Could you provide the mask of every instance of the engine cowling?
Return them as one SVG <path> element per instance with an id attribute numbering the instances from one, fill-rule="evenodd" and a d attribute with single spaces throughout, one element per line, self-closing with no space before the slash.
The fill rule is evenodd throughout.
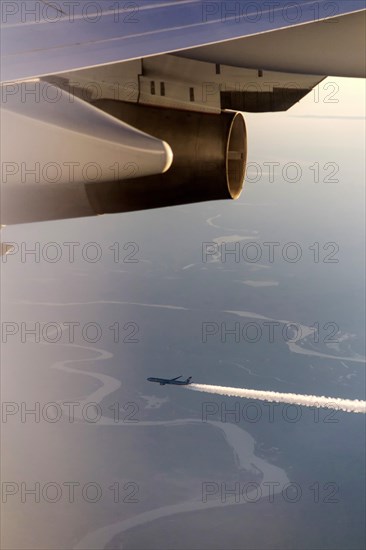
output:
<path id="1" fill-rule="evenodd" d="M 154 107 L 106 99 L 94 101 L 94 105 L 128 124 L 167 142 L 173 151 L 173 164 L 166 173 L 142 178 L 138 177 L 124 182 L 109 182 L 100 186 L 94 185 L 86 187 L 87 194 L 94 208 L 98 213 L 136 210 L 187 203 L 223 199 L 236 199 L 240 194 L 243 186 L 247 154 L 247 140 L 245 120 L 242 114 L 237 112 L 224 112 L 220 114 L 210 114 Z"/>
<path id="2" fill-rule="evenodd" d="M 94 105 L 131 126 L 167 143 L 173 152 L 173 162 L 168 171 L 161 174 L 141 177 L 142 172 L 135 157 L 128 163 L 129 179 L 115 177 L 113 181 L 76 181 L 51 183 L 40 181 L 23 185 L 1 184 L 1 210 L 0 223 L 4 225 L 18 223 L 90 216 L 106 213 L 116 213 L 204 201 L 237 198 L 242 190 L 245 172 L 247 149 L 246 127 L 243 115 L 232 110 L 218 114 L 210 114 L 147 106 L 105 99 L 96 101 Z"/>

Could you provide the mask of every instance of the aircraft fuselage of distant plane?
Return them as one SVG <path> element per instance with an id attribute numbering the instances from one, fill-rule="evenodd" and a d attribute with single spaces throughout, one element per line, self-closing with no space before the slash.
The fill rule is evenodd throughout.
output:
<path id="1" fill-rule="evenodd" d="M 189 377 L 185 380 L 177 380 L 182 377 L 182 375 L 172 379 L 166 379 L 162 378 L 152 377 L 147 378 L 148 381 L 153 382 L 159 383 L 161 385 L 168 385 L 166 384 L 175 385 L 187 385 L 191 383 L 191 381 L 192 377 Z"/>

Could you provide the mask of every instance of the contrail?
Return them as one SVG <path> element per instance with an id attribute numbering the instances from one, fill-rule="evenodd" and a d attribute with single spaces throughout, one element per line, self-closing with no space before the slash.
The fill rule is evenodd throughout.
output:
<path id="1" fill-rule="evenodd" d="M 333 409 L 334 410 L 341 410 L 345 412 L 362 413 L 366 414 L 366 401 L 327 397 L 323 396 L 306 395 L 290 393 L 284 393 L 272 391 L 264 391 L 233 387 L 218 386 L 192 383 L 185 387 L 192 390 L 197 391 L 220 395 L 231 396 L 242 398 L 262 400 L 272 402 L 284 403 L 302 406 Z"/>

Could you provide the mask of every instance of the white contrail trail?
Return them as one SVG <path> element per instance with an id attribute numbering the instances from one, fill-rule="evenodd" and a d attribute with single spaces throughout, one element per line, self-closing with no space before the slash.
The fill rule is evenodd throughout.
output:
<path id="1" fill-rule="evenodd" d="M 277 402 L 309 407 L 326 408 L 336 410 L 341 410 L 346 412 L 361 413 L 366 413 L 366 401 L 327 397 L 323 396 L 306 395 L 290 393 L 284 393 L 272 391 L 264 391 L 233 387 L 218 386 L 193 383 L 185 387 L 188 389 L 219 395 L 232 396 L 242 398 L 262 400 L 272 402 Z"/>

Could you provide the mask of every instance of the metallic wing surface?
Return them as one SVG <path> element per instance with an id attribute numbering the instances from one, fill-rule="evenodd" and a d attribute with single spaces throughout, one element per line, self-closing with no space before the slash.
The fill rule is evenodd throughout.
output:
<path id="1" fill-rule="evenodd" d="M 360 76 L 365 72 L 364 58 L 359 51 L 365 8 L 365 0 L 298 0 L 292 3 L 285 0 L 232 1 L 178 0 L 147 0 L 132 2 L 99 2 L 61 0 L 53 2 L 37 0 L 12 2 L 4 1 L 1 4 L 2 16 L 1 81 L 10 81 L 46 75 L 169 53 L 185 51 L 189 57 L 234 65 L 250 66 L 252 50 L 258 51 L 252 65 L 259 63 L 264 68 L 301 72 L 300 67 L 310 73 L 334 75 L 333 68 L 341 75 Z M 278 52 L 270 52 L 266 45 L 280 41 Z M 250 39 L 247 53 L 244 40 Z M 285 32 L 298 27 L 300 32 Z M 297 42 L 297 48 L 292 48 L 294 37 Z M 291 56 L 286 62 L 283 51 Z M 332 67 L 331 73 L 326 67 Z"/>

